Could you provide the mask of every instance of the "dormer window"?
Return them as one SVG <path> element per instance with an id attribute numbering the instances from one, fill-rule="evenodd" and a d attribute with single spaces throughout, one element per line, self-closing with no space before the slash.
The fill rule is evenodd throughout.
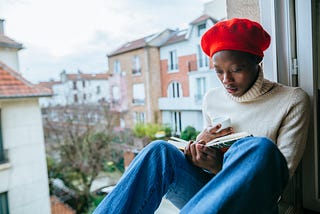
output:
<path id="1" fill-rule="evenodd" d="M 205 32 L 206 28 L 206 23 L 204 23 L 199 25 L 198 25 L 197 29 L 198 29 L 197 33 L 198 37 L 203 36 L 201 35 Z"/>

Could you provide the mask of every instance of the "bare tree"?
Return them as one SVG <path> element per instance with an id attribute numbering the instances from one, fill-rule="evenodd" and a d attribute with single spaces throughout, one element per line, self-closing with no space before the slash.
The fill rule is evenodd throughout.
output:
<path id="1" fill-rule="evenodd" d="M 125 136 L 120 132 L 116 133 L 114 128 L 119 126 L 119 113 L 111 111 L 107 104 L 103 103 L 97 105 L 76 105 L 60 107 L 51 107 L 43 109 L 44 117 L 44 125 L 47 154 L 50 159 L 51 167 L 49 164 L 49 177 L 59 177 L 65 182 L 67 186 L 73 189 L 76 193 L 77 197 L 75 203 L 71 204 L 77 211 L 83 211 L 87 209 L 90 201 L 90 187 L 93 181 L 106 165 L 107 161 L 114 161 L 116 157 L 118 162 L 122 158 L 121 151 L 121 143 L 130 139 L 127 132 Z"/>

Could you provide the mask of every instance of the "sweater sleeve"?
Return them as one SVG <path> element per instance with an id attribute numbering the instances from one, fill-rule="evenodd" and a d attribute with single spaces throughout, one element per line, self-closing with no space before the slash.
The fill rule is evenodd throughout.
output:
<path id="1" fill-rule="evenodd" d="M 277 142 L 278 147 L 284 156 L 286 158 L 290 174 L 290 178 L 293 175 L 299 163 L 302 158 L 304 152 L 308 134 L 308 130 L 310 111 L 310 105 L 308 96 L 303 90 L 299 88 L 295 88 L 289 99 L 289 102 L 287 110 L 287 114 L 282 123 L 278 133 Z"/>
<path id="2" fill-rule="evenodd" d="M 210 119 L 208 113 L 208 99 L 210 91 L 208 92 L 204 95 L 202 106 L 202 110 L 203 122 L 203 129 L 207 128 L 210 124 Z"/>

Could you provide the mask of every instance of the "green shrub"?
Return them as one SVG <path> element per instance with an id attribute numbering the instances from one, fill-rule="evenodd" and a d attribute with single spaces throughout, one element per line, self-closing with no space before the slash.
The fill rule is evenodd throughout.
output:
<path id="1" fill-rule="evenodd" d="M 139 138 L 147 137 L 152 140 L 155 140 L 156 138 L 156 133 L 163 132 L 165 133 L 165 137 L 170 137 L 171 135 L 171 129 L 170 127 L 159 124 L 149 123 L 145 124 L 141 123 L 139 123 L 134 126 L 133 131 L 134 135 Z"/>
<path id="2" fill-rule="evenodd" d="M 187 126 L 182 132 L 180 138 L 188 141 L 191 140 L 195 140 L 197 136 L 199 133 L 195 128 L 191 126 Z"/>

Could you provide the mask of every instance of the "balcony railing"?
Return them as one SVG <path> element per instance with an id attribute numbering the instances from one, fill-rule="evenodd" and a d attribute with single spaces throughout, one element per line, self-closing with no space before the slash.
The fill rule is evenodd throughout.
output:
<path id="1" fill-rule="evenodd" d="M 142 105 L 146 102 L 145 101 L 144 99 L 134 99 L 133 98 L 132 103 L 138 105 Z"/>
<path id="2" fill-rule="evenodd" d="M 195 104 L 196 103 L 201 103 L 203 98 L 203 94 L 198 94 L 194 95 Z"/>
<path id="3" fill-rule="evenodd" d="M 138 69 L 132 69 L 132 75 L 140 75 L 141 73 L 141 69 L 140 68 Z"/>
<path id="4" fill-rule="evenodd" d="M 161 97 L 158 101 L 159 106 L 158 104 L 160 110 L 173 110 L 177 111 L 184 110 L 201 110 L 201 103 L 199 103 L 195 102 L 194 98 L 190 97 L 175 98 Z"/>
<path id="5" fill-rule="evenodd" d="M 177 70 L 178 70 L 178 64 L 169 64 L 168 67 L 168 71 Z"/>
<path id="6" fill-rule="evenodd" d="M 8 150 L 7 149 L 4 149 L 0 150 L 0 164 L 8 163 L 9 161 L 8 154 Z"/>

